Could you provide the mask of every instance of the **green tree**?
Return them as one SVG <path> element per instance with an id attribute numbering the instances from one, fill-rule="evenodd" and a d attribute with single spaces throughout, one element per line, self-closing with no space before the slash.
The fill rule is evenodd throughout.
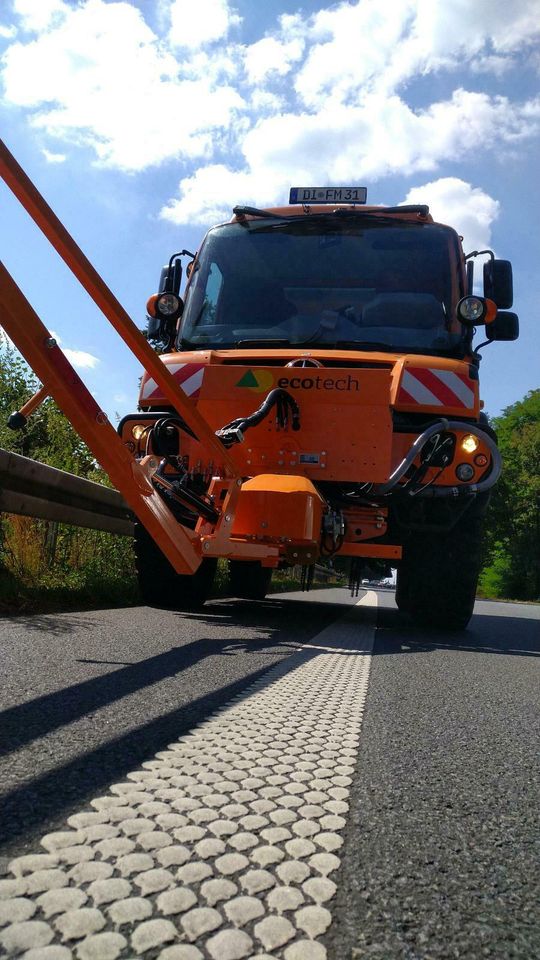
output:
<path id="1" fill-rule="evenodd" d="M 498 435 L 503 461 L 503 472 L 499 483 L 494 490 L 488 513 L 486 536 L 486 562 L 481 579 L 481 586 L 486 594 L 517 599 L 540 600 L 540 388 L 529 392 L 522 400 L 505 409 L 500 417 L 493 420 L 493 425 Z"/>

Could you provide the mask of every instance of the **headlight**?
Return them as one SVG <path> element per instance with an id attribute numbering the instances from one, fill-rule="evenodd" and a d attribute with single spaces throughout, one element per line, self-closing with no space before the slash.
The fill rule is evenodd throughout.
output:
<path id="1" fill-rule="evenodd" d="M 158 297 L 156 304 L 157 312 L 163 316 L 172 316 L 179 313 L 180 305 L 180 299 L 173 294 L 165 293 Z"/>
<path id="2" fill-rule="evenodd" d="M 479 440 L 474 434 L 469 434 L 464 436 L 460 443 L 461 449 L 465 452 L 469 454 L 473 454 L 478 448 L 480 444 Z"/>
<path id="3" fill-rule="evenodd" d="M 485 301 L 481 298 L 473 296 L 468 296 L 461 299 L 457 308 L 459 318 L 466 324 L 473 325 L 483 320 L 486 312 L 486 308 Z"/>
<path id="4" fill-rule="evenodd" d="M 147 428 L 147 427 L 141 424 L 137 424 L 132 427 L 131 433 L 133 437 L 136 441 L 140 440 Z"/>

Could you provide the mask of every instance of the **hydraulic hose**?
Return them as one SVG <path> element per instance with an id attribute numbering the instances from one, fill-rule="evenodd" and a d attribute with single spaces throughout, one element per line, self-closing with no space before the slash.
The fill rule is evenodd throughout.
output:
<path id="1" fill-rule="evenodd" d="M 376 490 L 377 495 L 385 495 L 391 492 L 403 477 L 416 458 L 422 451 L 427 442 L 437 433 L 445 432 L 449 430 L 464 430 L 478 437 L 489 449 L 492 459 L 492 467 L 489 475 L 478 483 L 474 484 L 465 483 L 448 487 L 427 487 L 424 491 L 420 491 L 417 495 L 425 497 L 442 497 L 479 494 L 488 490 L 496 483 L 500 475 L 502 467 L 501 455 L 494 440 L 478 425 L 443 418 L 431 425 L 414 441 L 408 453 L 392 473 L 388 481 Z"/>

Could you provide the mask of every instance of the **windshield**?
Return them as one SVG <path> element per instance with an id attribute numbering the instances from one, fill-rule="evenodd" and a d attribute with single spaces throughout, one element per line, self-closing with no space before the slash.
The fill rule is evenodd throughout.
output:
<path id="1" fill-rule="evenodd" d="M 351 347 L 409 350 L 447 351 L 459 345 L 463 331 L 454 319 L 456 303 L 461 295 L 457 236 L 451 229 L 438 225 L 330 216 L 227 224 L 209 231 L 187 292 L 179 344 L 184 348 L 212 348 L 297 345 Z"/>

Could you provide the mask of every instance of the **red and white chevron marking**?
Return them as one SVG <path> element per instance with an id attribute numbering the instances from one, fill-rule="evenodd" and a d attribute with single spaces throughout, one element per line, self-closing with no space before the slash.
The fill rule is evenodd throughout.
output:
<path id="1" fill-rule="evenodd" d="M 468 409 L 474 408 L 475 394 L 471 386 L 471 381 L 466 377 L 452 371 L 433 368 L 407 368 L 404 372 L 400 386 L 397 401 L 403 403 L 424 406 L 458 407 Z"/>
<path id="2" fill-rule="evenodd" d="M 192 398 L 198 397 L 203 380 L 205 365 L 198 363 L 177 363 L 166 365 L 169 371 L 185 393 Z M 159 398 L 162 394 L 161 389 L 153 378 L 148 378 L 142 385 L 140 397 L 140 401 L 146 401 Z"/>

